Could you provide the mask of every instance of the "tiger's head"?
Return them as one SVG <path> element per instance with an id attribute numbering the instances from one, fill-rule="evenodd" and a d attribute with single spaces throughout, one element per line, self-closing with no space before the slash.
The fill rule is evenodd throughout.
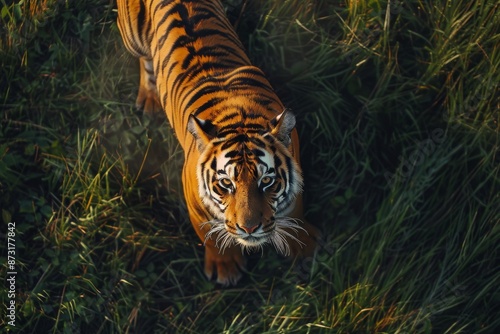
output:
<path id="1" fill-rule="evenodd" d="M 214 218 L 206 223 L 211 227 L 205 238 L 215 237 L 217 246 L 222 253 L 225 248 L 235 243 L 248 250 L 260 249 L 266 243 L 273 244 L 278 252 L 288 256 L 290 249 L 287 239 L 301 243 L 295 236 L 298 229 L 302 229 L 295 219 L 286 216 L 293 210 L 295 197 L 302 191 L 302 179 L 300 167 L 292 156 L 288 148 L 290 144 L 291 133 L 295 125 L 295 117 L 291 112 L 284 111 L 265 126 L 247 125 L 240 123 L 219 127 L 209 121 L 190 116 L 188 129 L 195 137 L 200 154 L 197 170 L 199 194 L 203 202 Z"/>

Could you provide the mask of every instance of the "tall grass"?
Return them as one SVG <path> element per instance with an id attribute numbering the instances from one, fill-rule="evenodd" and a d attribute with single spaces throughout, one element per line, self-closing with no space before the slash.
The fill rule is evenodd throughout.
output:
<path id="1" fill-rule="evenodd" d="M 495 333 L 500 325 L 495 309 L 499 307 L 500 187 L 499 170 L 499 5 L 494 1 L 295 1 L 226 1 L 226 7 L 253 61 L 266 72 L 278 94 L 297 116 L 304 170 L 307 218 L 324 231 L 317 256 L 291 265 L 268 249 L 263 257 L 253 255 L 249 271 L 239 286 L 225 290 L 206 280 L 202 271 L 203 247 L 189 225 L 179 178 L 183 155 L 166 121 L 145 119 L 132 108 L 138 80 L 136 61 L 124 51 L 115 22 L 116 14 L 108 1 L 69 2 L 28 0 L 15 3 L 0 0 L 0 57 L 2 114 L 0 132 L 0 204 L 3 222 L 16 221 L 17 280 L 16 284 L 17 328 L 8 327 L 2 310 L 2 331 L 70 333 L 158 332 L 176 333 Z M 7 291 L 1 290 L 0 297 L 5 305 Z"/>

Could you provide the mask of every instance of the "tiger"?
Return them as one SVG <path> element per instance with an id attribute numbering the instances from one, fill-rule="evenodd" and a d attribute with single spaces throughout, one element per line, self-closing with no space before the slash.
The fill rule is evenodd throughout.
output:
<path id="1" fill-rule="evenodd" d="M 204 274 L 224 286 L 237 284 L 246 270 L 247 258 L 245 252 L 261 251 L 266 244 L 273 245 L 277 252 L 289 258 L 314 256 L 320 231 L 304 219 L 302 198 L 303 180 L 299 156 L 299 145 L 295 115 L 285 108 L 262 71 L 251 63 L 233 27 L 226 16 L 223 5 L 217 0 L 118 0 L 118 26 L 125 48 L 140 61 L 140 80 L 136 106 L 146 114 L 153 115 L 164 112 L 184 152 L 182 175 L 183 190 L 190 222 L 204 246 Z"/>

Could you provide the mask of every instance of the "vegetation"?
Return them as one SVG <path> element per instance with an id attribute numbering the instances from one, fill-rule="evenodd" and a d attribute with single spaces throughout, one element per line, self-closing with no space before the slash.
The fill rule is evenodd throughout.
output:
<path id="1" fill-rule="evenodd" d="M 124 49 L 115 23 L 116 15 L 111 1 L 0 0 L 0 99 L 0 202 L 3 224 L 0 258 L 7 263 L 7 222 L 16 222 L 16 327 L 8 326 L 5 307 L 1 311 L 1 331 L 32 333 L 496 333 L 500 325 L 497 309 L 500 305 L 500 157 L 499 152 L 500 12 L 498 1 L 385 1 L 349 0 L 225 1 L 228 11 L 254 63 L 266 72 L 279 95 L 298 117 L 306 188 L 307 218 L 321 228 L 324 235 L 317 256 L 292 265 L 270 251 L 252 258 L 250 271 L 237 287 L 224 289 L 205 279 L 202 270 L 203 248 L 188 222 L 179 176 L 183 155 L 166 121 L 149 120 L 133 109 L 138 79 L 137 63 Z M 9 301 L 7 288 L 0 291 L 3 306 Z M 0 272 L 5 277 L 9 267 L 2 265 Z"/>

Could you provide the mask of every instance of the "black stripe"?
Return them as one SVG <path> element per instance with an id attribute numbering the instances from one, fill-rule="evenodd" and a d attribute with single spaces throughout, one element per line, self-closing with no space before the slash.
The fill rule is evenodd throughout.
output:
<path id="1" fill-rule="evenodd" d="M 269 142 L 272 145 L 276 142 L 276 140 L 274 136 L 266 136 L 266 138 Z M 271 147 L 273 151 L 273 154 L 276 150 L 275 146 L 272 146 Z"/>
<path id="2" fill-rule="evenodd" d="M 265 166 L 267 170 L 269 168 L 268 164 L 261 159 L 257 157 L 257 160 L 259 164 Z"/>
<path id="3" fill-rule="evenodd" d="M 283 181 L 284 185 L 284 190 L 282 191 L 286 192 L 289 187 L 289 184 L 287 174 L 285 170 L 283 169 L 281 169 L 279 173 L 280 177 Z"/>
<path id="4" fill-rule="evenodd" d="M 195 94 L 190 97 L 189 100 L 185 106 L 185 109 L 189 109 L 192 105 L 202 97 L 205 95 L 220 91 L 220 87 L 214 86 L 206 86 L 202 88 L 197 90 Z M 186 95 L 186 97 L 181 101 L 181 105 L 184 104 L 185 99 L 190 95 Z"/>
<path id="5" fill-rule="evenodd" d="M 265 225 L 263 225 L 263 231 L 266 232 L 270 231 L 274 229 L 275 221 L 275 217 L 271 217 L 270 222 L 269 224 Z"/>
<path id="6" fill-rule="evenodd" d="M 183 71 L 188 68 L 193 60 L 202 56 L 207 57 L 211 57 L 219 59 L 224 62 L 229 63 L 236 65 L 240 65 L 244 64 L 244 59 L 238 56 L 239 60 L 234 60 L 233 58 L 238 55 L 233 52 L 235 52 L 233 48 L 221 45 L 205 46 L 197 50 L 192 46 L 187 46 L 188 56 L 184 60 L 182 66 Z M 226 90 L 235 89 L 227 85 L 221 86 Z"/>
<path id="7" fill-rule="evenodd" d="M 238 112 L 233 112 L 235 113 L 230 113 L 224 116 L 222 119 L 218 120 L 219 123 L 222 123 L 231 120 L 231 119 L 236 117 L 240 115 Z M 221 114 L 224 110 L 220 110 Z M 225 107 L 224 109 L 230 109 L 226 107 Z"/>
<path id="8" fill-rule="evenodd" d="M 261 130 L 266 128 L 261 124 L 259 123 L 246 123 L 242 121 L 238 121 L 238 122 L 230 124 L 225 126 L 220 129 L 221 131 L 232 130 L 236 130 L 240 128 L 245 131 L 246 130 L 254 130 L 258 129 Z M 266 144 L 262 141 L 256 138 L 252 138 L 253 143 L 254 142 L 259 144 L 256 145 L 264 145 Z"/>
<path id="9" fill-rule="evenodd" d="M 216 97 L 214 97 L 209 100 L 201 105 L 193 114 L 195 116 L 196 116 L 208 109 L 213 107 L 226 100 L 227 99 Z"/>
<path id="10" fill-rule="evenodd" d="M 239 144 L 243 142 L 246 142 L 247 140 L 245 135 L 240 135 L 223 142 L 220 149 L 224 151 L 228 149 L 232 146 L 236 144 Z"/>
<path id="11" fill-rule="evenodd" d="M 288 181 L 286 182 L 285 183 L 285 192 L 289 192 L 290 190 L 291 185 L 295 182 L 292 171 L 292 161 L 289 157 L 285 157 L 287 171 L 283 173 L 288 177 Z"/>
<path id="12" fill-rule="evenodd" d="M 141 34 L 143 25 L 144 25 L 145 21 L 146 10 L 145 9 L 145 5 L 143 1 L 140 1 L 139 11 L 137 17 L 137 30 L 138 34 Z"/>
<path id="13" fill-rule="evenodd" d="M 263 73 L 259 68 L 255 67 L 244 67 L 246 68 L 241 68 L 237 71 L 233 73 L 233 76 L 236 76 L 242 74 L 251 75 L 256 76 L 263 77 Z"/>
<path id="14" fill-rule="evenodd" d="M 256 113 L 250 112 L 249 114 L 241 105 L 241 104 L 236 105 L 234 104 L 226 104 L 225 106 L 218 110 L 219 115 L 225 114 L 222 118 L 218 119 L 217 120 L 218 123 L 224 123 L 230 121 L 234 118 L 241 116 L 241 118 L 246 119 L 244 118 L 255 119 L 262 119 L 267 122 L 267 118 L 263 115 Z M 228 111 L 232 109 L 236 109 L 237 111 L 226 113 Z"/>
<path id="15" fill-rule="evenodd" d="M 190 27 L 189 21 L 188 12 L 186 8 L 183 4 L 177 3 L 171 8 L 166 12 L 164 13 L 162 18 L 156 26 L 158 29 L 167 19 L 172 18 L 174 13 L 178 14 L 181 18 L 181 20 L 176 20 L 172 19 L 172 20 L 166 29 L 162 30 L 164 33 L 157 41 L 160 49 L 163 48 L 163 45 L 168 37 L 172 29 L 183 27 L 187 33 L 190 29 L 189 25 Z"/>
<path id="16" fill-rule="evenodd" d="M 224 71 L 232 67 L 231 65 L 224 64 L 220 62 L 216 61 L 208 61 L 201 64 L 201 66 L 191 67 L 175 78 L 172 84 L 172 90 L 176 90 L 186 79 L 190 79 L 195 77 L 199 74 L 204 72 L 215 71 Z M 196 89 L 197 85 L 196 83 L 191 83 L 191 89 Z M 186 106 L 186 108 L 190 107 L 194 100 Z M 173 92 L 178 96 L 178 92 Z"/>
<path id="17" fill-rule="evenodd" d="M 211 199 L 217 203 L 220 204 L 222 204 L 222 202 L 223 201 L 219 200 L 213 196 L 211 196 Z M 214 188 L 215 190 L 215 186 L 212 190 L 212 192 Z"/>
<path id="18" fill-rule="evenodd" d="M 240 173 L 241 168 L 241 167 L 242 166 L 237 166 L 239 165 L 235 166 L 234 173 L 234 178 L 237 180 Z M 238 167 L 239 167 L 240 167 L 239 169 Z"/>
<path id="19" fill-rule="evenodd" d="M 274 155 L 274 162 L 275 168 L 279 168 L 282 164 L 282 160 L 276 155 Z"/>
<path id="20" fill-rule="evenodd" d="M 212 189 L 213 192 L 219 196 L 222 196 L 222 192 L 220 192 L 218 188 L 215 186 L 213 186 Z"/>
<path id="21" fill-rule="evenodd" d="M 250 141 L 256 145 L 262 147 L 266 147 L 266 143 L 258 138 L 254 137 L 250 137 Z"/>
<path id="22" fill-rule="evenodd" d="M 274 92 L 271 87 L 267 84 L 257 79 L 251 78 L 238 78 L 238 80 L 234 80 L 227 85 L 228 89 L 241 89 L 246 87 L 253 88 L 260 88 L 265 90 L 274 94 Z"/>
<path id="23" fill-rule="evenodd" d="M 239 151 L 235 150 L 231 151 L 230 151 L 225 154 L 225 157 L 228 158 L 233 158 L 239 154 Z"/>
<path id="24" fill-rule="evenodd" d="M 197 81 L 190 82 L 190 85 L 186 85 L 179 94 L 183 96 L 181 103 L 184 104 L 186 100 L 192 92 L 196 91 L 201 86 L 208 81 L 213 81 L 213 84 L 209 85 L 212 87 L 217 87 L 217 91 L 224 91 L 224 87 L 217 84 L 217 81 L 211 76 L 207 78 L 206 72 L 224 72 L 234 67 L 240 65 L 236 62 L 224 61 L 224 62 L 218 60 L 198 62 L 197 66 L 193 66 L 187 69 L 175 78 L 172 85 L 175 87 L 181 84 L 186 80 L 192 80 L 197 77 Z M 191 99 L 187 106 L 191 106 L 197 99 Z M 199 73 L 203 75 L 202 77 L 198 77 Z"/>
<path id="25" fill-rule="evenodd" d="M 154 16 L 158 10 L 159 10 L 173 3 L 171 2 L 173 1 L 158 1 L 160 2 L 151 1 L 150 6 L 150 13 L 153 13 L 150 15 Z M 156 4 L 155 8 L 151 11 L 151 7 L 155 2 Z"/>
<path id="26" fill-rule="evenodd" d="M 230 225 L 226 223 L 226 229 L 233 232 L 233 233 L 236 232 L 236 228 L 232 226 L 230 226 Z"/>
<path id="27" fill-rule="evenodd" d="M 258 97 L 253 97 L 252 100 L 258 104 L 263 106 L 267 106 L 274 102 L 273 101 L 267 98 L 265 98 L 257 96 Z"/>
<path id="28" fill-rule="evenodd" d="M 252 154 L 256 156 L 256 157 L 260 157 L 265 156 L 265 154 L 262 150 L 258 149 L 255 149 L 251 150 Z"/>
<path id="29" fill-rule="evenodd" d="M 238 129 L 221 129 L 223 130 L 219 130 L 217 134 L 217 137 L 222 138 L 228 135 L 233 134 L 237 134 L 242 132 Z M 254 128 L 245 128 L 244 130 L 246 134 L 262 134 L 264 131 L 265 133 L 265 128 L 261 127 L 256 127 Z"/>
<path id="30" fill-rule="evenodd" d="M 226 100 L 225 98 L 213 97 L 215 98 L 212 98 L 199 107 L 193 114 L 195 116 L 199 115 L 201 113 L 207 109 L 211 108 L 222 102 Z"/>

